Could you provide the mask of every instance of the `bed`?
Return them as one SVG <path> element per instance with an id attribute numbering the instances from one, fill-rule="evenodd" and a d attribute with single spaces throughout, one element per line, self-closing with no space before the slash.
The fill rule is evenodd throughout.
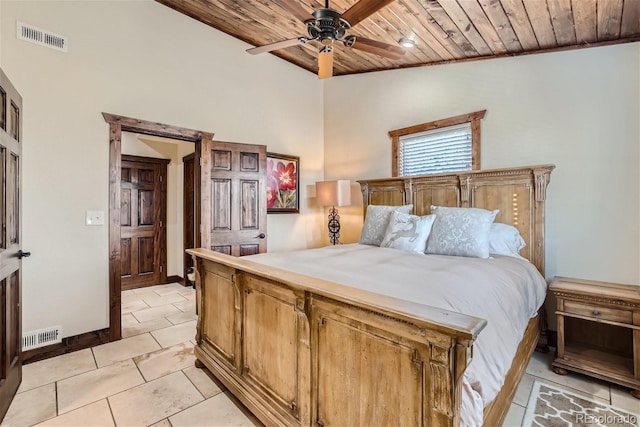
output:
<path id="1" fill-rule="evenodd" d="M 283 254 L 267 254 L 236 258 L 204 249 L 189 250 L 196 264 L 196 292 L 198 317 L 195 353 L 200 367 L 206 367 L 265 424 L 298 426 L 395 425 L 425 426 L 500 425 L 537 341 L 539 328 L 535 312 L 544 299 L 546 285 L 538 272 L 544 276 L 544 206 L 552 165 L 411 177 L 360 181 L 364 205 L 413 206 L 412 214 L 428 215 L 432 206 L 473 207 L 499 211 L 494 221 L 515 226 L 527 245 L 520 253 L 524 259 L 496 256 L 486 259 L 455 260 L 450 256 L 410 254 L 396 250 L 355 244 Z M 517 304 L 500 302 L 492 293 L 491 279 L 481 279 L 479 271 L 486 268 L 506 272 L 513 277 L 527 277 L 538 285 L 506 285 L 506 289 L 523 288 L 522 309 L 515 310 Z M 470 293 L 448 278 L 457 274 L 477 288 L 476 305 L 462 302 L 456 296 Z M 510 342 L 508 349 L 498 352 L 502 361 L 485 360 L 491 347 L 502 340 Z M 411 283 L 409 271 L 417 268 L 432 271 L 422 282 Z M 492 380 L 478 377 L 480 371 L 488 371 Z M 515 311 L 522 311 L 520 321 L 511 320 Z M 474 307 L 491 306 L 488 312 L 476 311 Z M 426 284 L 430 292 L 419 292 Z"/>

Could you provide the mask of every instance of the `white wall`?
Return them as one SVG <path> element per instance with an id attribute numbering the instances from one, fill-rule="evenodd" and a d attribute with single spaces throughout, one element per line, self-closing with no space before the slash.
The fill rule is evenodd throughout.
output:
<path id="1" fill-rule="evenodd" d="M 482 124 L 484 168 L 543 163 L 556 163 L 548 195 L 547 276 L 564 275 L 630 283 L 640 283 L 640 159 L 639 116 L 640 57 L 638 44 L 338 77 L 320 84 L 314 75 L 270 55 L 250 56 L 243 51 L 249 46 L 152 1 L 1 1 L 0 6 L 0 65 L 24 97 L 23 184 L 23 247 L 34 255 L 24 262 L 23 331 L 61 324 L 66 337 L 108 326 L 108 255 L 107 228 L 84 226 L 85 210 L 108 210 L 108 127 L 100 115 L 102 111 L 216 133 L 214 139 L 267 145 L 269 151 L 301 156 L 301 213 L 297 215 L 268 215 L 269 251 L 313 247 L 325 242 L 324 219 L 313 205 L 313 182 L 322 179 L 353 179 L 353 203 L 362 203 L 355 179 L 390 176 L 389 130 L 481 109 L 489 110 Z M 14 33 L 17 20 L 70 37 L 70 50 L 66 54 L 17 40 Z M 361 207 L 340 208 L 344 242 L 357 240 L 362 222 Z"/>
<path id="2" fill-rule="evenodd" d="M 546 276 L 562 275 L 635 284 L 640 284 L 640 201 L 639 62 L 640 45 L 636 43 L 615 46 L 357 75 L 334 78 L 325 83 L 325 179 L 349 179 L 387 177 L 391 172 L 391 144 L 387 131 L 486 108 L 487 113 L 482 122 L 482 168 L 492 168 L 549 163 L 557 164 L 548 189 Z M 343 241 L 357 241 L 362 221 L 360 207 L 351 207 L 349 216 L 343 214 Z"/>
<path id="3" fill-rule="evenodd" d="M 250 56 L 243 51 L 250 46 L 153 1 L 1 1 L 0 65 L 23 96 L 23 220 L 24 230 L 23 247 L 34 255 L 23 263 L 23 330 L 27 331 L 51 325 L 62 325 L 64 337 L 108 327 L 108 254 L 107 227 L 91 227 L 84 225 L 85 210 L 108 210 L 108 127 L 100 113 L 106 112 L 215 133 L 215 139 L 267 145 L 267 150 L 301 156 L 301 213 L 297 215 L 269 215 L 269 251 L 320 245 L 320 231 L 309 227 L 317 222 L 317 209 L 309 207 L 307 187 L 323 177 L 322 85 L 314 75 L 270 55 Z M 69 37 L 69 53 L 63 53 L 15 39 L 17 20 Z"/>

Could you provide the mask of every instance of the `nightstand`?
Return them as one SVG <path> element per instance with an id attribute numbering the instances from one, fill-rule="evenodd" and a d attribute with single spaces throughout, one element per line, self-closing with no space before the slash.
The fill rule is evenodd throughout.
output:
<path id="1" fill-rule="evenodd" d="M 549 289 L 557 297 L 557 353 L 552 365 L 556 374 L 564 375 L 569 370 L 592 376 L 631 388 L 633 396 L 640 399 L 640 286 L 627 285 L 560 277 L 555 277 Z"/>

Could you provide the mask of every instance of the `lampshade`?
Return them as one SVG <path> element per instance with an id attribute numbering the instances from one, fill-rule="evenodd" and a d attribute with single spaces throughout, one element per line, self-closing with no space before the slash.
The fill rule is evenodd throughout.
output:
<path id="1" fill-rule="evenodd" d="M 320 206 L 349 206 L 351 197 L 350 190 L 350 180 L 335 180 L 333 181 L 328 181 L 316 182 L 316 192 L 317 204 Z"/>

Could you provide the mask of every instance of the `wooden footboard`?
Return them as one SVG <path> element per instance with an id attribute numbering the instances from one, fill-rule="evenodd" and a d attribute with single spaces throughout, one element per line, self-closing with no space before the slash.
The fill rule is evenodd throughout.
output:
<path id="1" fill-rule="evenodd" d="M 501 426 L 505 418 L 517 389 L 519 383 L 525 371 L 532 354 L 536 348 L 540 332 L 540 325 L 538 317 L 534 317 L 529 322 L 522 339 L 518 347 L 510 368 L 507 374 L 503 385 L 499 393 L 489 405 L 484 410 L 483 427 L 490 427 Z"/>
<path id="2" fill-rule="evenodd" d="M 289 272 L 203 249 L 188 250 L 194 257 L 197 275 L 197 305 L 198 313 L 196 357 L 218 378 L 266 425 L 306 426 L 361 425 L 459 426 L 462 376 L 471 359 L 474 340 L 487 323 L 481 319 L 376 294 Z"/>

